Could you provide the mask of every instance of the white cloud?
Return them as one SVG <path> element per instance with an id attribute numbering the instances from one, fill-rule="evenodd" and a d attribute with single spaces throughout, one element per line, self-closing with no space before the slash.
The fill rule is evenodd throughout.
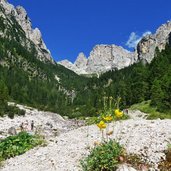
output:
<path id="1" fill-rule="evenodd" d="M 149 31 L 144 32 L 141 36 L 140 36 L 134 32 L 131 33 L 127 42 L 126 41 L 126 46 L 128 46 L 130 48 L 135 48 L 136 47 L 138 43 L 142 38 L 143 37 L 149 34 L 151 34 L 151 32 Z"/>

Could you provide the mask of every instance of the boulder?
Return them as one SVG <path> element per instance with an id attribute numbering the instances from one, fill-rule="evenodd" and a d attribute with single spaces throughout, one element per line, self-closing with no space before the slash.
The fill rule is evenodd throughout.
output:
<path id="1" fill-rule="evenodd" d="M 12 135 L 16 135 L 17 133 L 16 129 L 14 128 L 16 127 L 10 127 L 8 130 L 8 134 Z"/>

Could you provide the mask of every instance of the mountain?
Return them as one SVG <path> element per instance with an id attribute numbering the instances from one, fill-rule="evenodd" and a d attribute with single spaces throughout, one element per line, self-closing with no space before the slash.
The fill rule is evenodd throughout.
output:
<path id="1" fill-rule="evenodd" d="M 145 100 L 151 100 L 151 105 L 154 105 L 158 110 L 165 111 L 170 111 L 171 79 L 171 59 L 171 48 L 168 44 L 171 40 L 170 22 L 167 23 L 160 27 L 154 35 L 147 36 L 140 41 L 135 52 L 130 52 L 116 45 L 98 45 L 93 49 L 88 58 L 82 53 L 79 54 L 77 59 L 74 64 L 67 61 L 62 61 L 70 67 L 70 70 L 60 64 L 55 62 L 51 56 L 50 53 L 42 39 L 40 31 L 32 28 L 30 19 L 23 7 L 15 7 L 4 0 L 0 0 L 0 95 L 0 115 L 9 112 L 6 108 L 8 101 L 13 101 L 17 103 L 24 104 L 38 109 L 61 113 L 61 115 L 66 115 L 70 117 L 93 116 L 98 111 L 103 109 L 103 101 L 104 97 L 112 97 L 117 98 L 118 96 L 122 97 L 121 109 L 126 108 L 135 103 L 141 102 Z M 100 73 L 99 78 L 95 77 L 89 78 L 77 74 L 74 72 L 85 74 Z M 75 72 L 71 71 L 72 68 Z"/>
<path id="2" fill-rule="evenodd" d="M 6 38 L 6 37 L 10 38 L 9 31 L 8 33 L 9 28 L 13 29 L 17 35 L 18 32 L 21 33 L 21 37 L 20 35 L 16 37 L 15 36 L 16 41 L 21 42 L 22 45 L 27 47 L 27 49 L 31 49 L 33 43 L 37 53 L 37 58 L 42 61 L 48 61 L 54 63 L 54 62 L 51 56 L 50 52 L 47 48 L 42 38 L 42 36 L 40 30 L 37 28 L 33 29 L 32 26 L 31 21 L 27 14 L 27 13 L 23 7 L 19 6 L 16 7 L 16 8 L 11 4 L 10 4 L 5 0 L 1 0 L 0 3 L 1 8 L 1 12 L 0 17 L 1 15 L 1 20 L 5 26 L 4 30 L 1 30 L 1 34 L 0 32 L 1 37 Z M 15 25 L 17 26 L 18 24 L 18 28 L 14 30 L 14 28 L 12 28 L 14 25 L 14 20 L 16 21 Z"/>
<path id="3" fill-rule="evenodd" d="M 83 74 L 88 74 L 86 70 L 87 66 L 87 59 L 85 55 L 83 55 L 85 54 L 81 52 L 81 54 L 80 52 L 74 64 L 68 60 L 63 60 L 57 63 L 61 65 L 62 65 L 67 68 L 71 70 L 80 75 Z"/>
<path id="4" fill-rule="evenodd" d="M 169 43 L 169 38 L 171 31 L 171 21 L 169 21 L 165 24 L 164 24 L 158 28 L 155 34 L 147 35 L 144 37 L 142 39 L 138 44 L 137 47 L 138 58 L 139 60 L 143 59 L 150 63 L 154 57 L 156 48 L 160 49 L 158 50 L 160 51 L 164 49 L 165 49 L 166 44 Z"/>
<path id="5" fill-rule="evenodd" d="M 94 48 L 90 53 L 90 55 L 88 59 L 86 71 L 91 74 L 96 73 L 103 73 L 110 70 L 115 69 L 120 69 L 128 66 L 132 64 L 133 64 L 136 59 L 136 55 L 135 54 L 128 51 L 119 46 L 113 45 L 98 45 L 94 47 Z"/>
<path id="6" fill-rule="evenodd" d="M 31 22 L 24 8 L 20 6 L 16 7 L 16 8 L 5 0 L 0 0 L 0 86 L 2 83 L 4 91 L 8 89 L 9 96 L 9 100 L 14 101 L 18 103 L 23 103 L 28 105 L 47 110 L 58 112 L 62 114 L 66 112 L 71 105 L 76 95 L 81 89 L 85 87 L 88 79 L 80 76 L 60 65 L 56 63 L 53 59 L 42 38 L 41 33 L 38 28 L 33 29 Z M 68 105 L 68 108 L 63 106 Z M 1 99 L 0 102 L 1 105 Z"/>
<path id="7" fill-rule="evenodd" d="M 155 49 L 158 48 L 160 51 L 164 49 L 167 42 L 168 44 L 169 40 L 169 35 L 171 31 L 171 21 L 169 21 L 165 24 L 164 24 L 158 28 L 155 34 L 145 35 L 147 36 L 143 37 L 136 47 L 134 52 L 130 52 L 127 50 L 119 46 L 113 45 L 96 45 L 90 53 L 90 56 L 85 61 L 84 58 L 79 61 L 79 63 L 81 63 L 85 66 L 83 67 L 79 65 L 78 66 L 68 61 L 67 63 L 65 62 L 59 62 L 60 64 L 69 69 L 77 73 L 78 74 L 100 74 L 110 70 L 121 69 L 125 67 L 127 67 L 142 60 L 146 61 L 146 62 L 150 63 L 154 57 L 155 53 Z"/>
<path id="8" fill-rule="evenodd" d="M 76 60 L 74 64 L 68 61 L 69 60 L 65 60 L 58 62 L 58 63 L 71 70 L 80 75 L 81 74 L 98 74 L 103 73 L 110 70 L 115 69 L 120 69 L 128 66 L 132 64 L 136 61 L 137 61 L 137 54 L 129 51 L 125 49 L 120 46 L 112 45 L 96 45 L 90 53 L 90 55 L 87 59 L 83 53 L 80 53 Z M 79 66 L 78 64 L 79 62 Z"/>

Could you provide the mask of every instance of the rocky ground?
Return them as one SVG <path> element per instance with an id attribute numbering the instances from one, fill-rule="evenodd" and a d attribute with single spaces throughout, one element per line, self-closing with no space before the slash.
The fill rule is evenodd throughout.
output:
<path id="1" fill-rule="evenodd" d="M 59 115 L 55 113 L 39 111 L 37 109 L 31 108 L 25 106 L 19 105 L 16 106 L 20 108 L 20 109 L 24 109 L 26 112 L 25 116 L 15 116 L 15 118 L 13 119 L 7 118 L 9 117 L 0 118 L 0 139 L 9 136 L 8 131 L 9 128 L 14 127 L 17 131 L 18 132 L 20 131 L 20 127 L 21 123 L 25 123 L 26 121 L 28 122 L 28 126 L 26 131 L 31 132 L 30 129 L 31 131 L 30 125 L 33 120 L 34 122 L 35 127 L 34 131 L 38 131 L 45 136 L 48 140 L 62 133 L 67 132 L 80 126 L 84 124 L 84 123 L 80 121 L 78 123 L 75 119 L 71 120 L 65 119 Z M 12 102 L 11 105 L 13 105 Z"/>
<path id="2" fill-rule="evenodd" d="M 77 129 L 77 123 L 74 121 L 65 120 L 58 115 L 47 112 L 41 112 L 34 109 L 26 109 L 27 113 L 25 117 L 17 117 L 13 120 L 6 118 L 2 118 L 0 121 L 0 131 L 5 132 L 9 127 L 14 126 L 18 126 L 20 122 L 27 119 L 28 121 L 35 120 L 36 126 L 41 125 L 43 129 L 47 129 L 48 131 L 44 131 L 43 133 L 47 134 L 48 144 L 46 147 L 38 147 L 29 151 L 23 155 L 12 158 L 6 161 L 3 168 L 0 169 L 3 171 L 77 171 L 81 170 L 79 165 L 79 161 L 89 153 L 88 147 L 93 147 L 95 142 L 101 142 L 101 136 L 99 131 L 96 125 L 88 126 L 82 126 Z M 163 151 L 167 148 L 167 144 L 171 142 L 171 120 L 159 120 L 149 121 L 142 118 L 146 115 L 138 111 L 131 111 L 129 115 L 133 118 L 125 121 L 119 121 L 115 123 L 110 125 L 110 130 L 115 130 L 111 138 L 116 140 L 125 147 L 128 153 L 140 154 L 144 160 L 152 164 L 154 168 L 157 167 L 157 163 L 162 159 L 166 157 Z M 123 166 L 120 167 L 120 171 L 136 170 Z M 53 134 L 53 129 L 58 130 L 59 134 Z M 48 129 L 49 125 L 53 125 L 51 129 Z"/>

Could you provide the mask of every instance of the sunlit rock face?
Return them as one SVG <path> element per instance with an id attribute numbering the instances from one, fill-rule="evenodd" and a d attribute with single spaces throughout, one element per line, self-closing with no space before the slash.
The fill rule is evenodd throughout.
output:
<path id="1" fill-rule="evenodd" d="M 88 73 L 101 73 L 114 69 L 119 69 L 123 68 L 132 64 L 136 58 L 136 53 L 132 53 L 126 50 L 119 46 L 113 45 L 97 45 L 91 52 L 89 58 L 88 57 L 87 69 L 86 69 Z"/>
<path id="2" fill-rule="evenodd" d="M 17 6 L 16 8 L 5 0 L 0 0 L 0 5 L 1 9 L 0 12 L 0 16 L 6 19 L 6 23 L 7 25 L 12 23 L 15 21 L 11 20 L 11 17 L 12 15 L 21 27 L 25 34 L 26 38 L 32 42 L 35 46 L 37 53 L 37 58 L 42 61 L 48 61 L 54 63 L 54 62 L 51 56 L 50 52 L 47 48 L 42 38 L 42 36 L 40 30 L 37 28 L 34 29 L 33 30 L 31 21 L 27 14 L 26 10 L 21 6 Z M 24 38 L 22 42 L 21 40 L 21 44 L 29 49 L 31 46 L 30 42 L 25 39 Z M 4 33 L 0 33 L 1 36 L 5 36 L 5 30 Z"/>
<path id="3" fill-rule="evenodd" d="M 96 45 L 90 53 L 90 55 L 87 59 L 86 56 L 82 53 L 80 53 L 77 58 L 77 59 L 74 64 L 66 60 L 59 62 L 59 63 L 67 68 L 72 70 L 78 74 L 100 74 L 110 70 L 116 69 L 120 69 L 130 65 L 134 63 L 137 59 L 137 53 L 135 52 L 130 52 L 119 46 L 113 45 Z"/>
<path id="4" fill-rule="evenodd" d="M 81 52 L 81 54 L 80 52 L 74 64 L 76 67 L 81 68 L 86 68 L 87 64 L 87 59 L 85 55 L 83 55 L 85 54 Z"/>
<path id="5" fill-rule="evenodd" d="M 100 74 L 110 70 L 119 69 L 123 69 L 121 68 L 127 67 L 139 61 L 142 61 L 150 63 L 154 57 L 157 46 L 160 51 L 164 49 L 167 43 L 171 43 L 171 21 L 169 21 L 165 24 L 164 24 L 158 28 L 155 34 L 149 34 L 143 37 L 136 47 L 134 52 L 130 52 L 120 46 L 112 45 L 96 45 L 90 53 L 89 57 L 86 59 L 85 55 L 81 54 L 81 57 L 78 57 L 78 58 L 74 64 L 71 64 L 69 69 L 71 69 L 78 74 Z M 68 68 L 67 64 L 63 63 L 64 66 Z"/>
<path id="6" fill-rule="evenodd" d="M 145 59 L 147 62 L 151 62 L 154 57 L 156 48 L 158 48 L 161 52 L 161 50 L 165 49 L 166 44 L 170 42 L 169 41 L 171 30 L 171 21 L 169 21 L 165 24 L 164 24 L 158 28 L 155 34 L 148 35 L 142 38 L 142 40 L 138 43 L 137 47 L 138 57 L 139 60 Z"/>

